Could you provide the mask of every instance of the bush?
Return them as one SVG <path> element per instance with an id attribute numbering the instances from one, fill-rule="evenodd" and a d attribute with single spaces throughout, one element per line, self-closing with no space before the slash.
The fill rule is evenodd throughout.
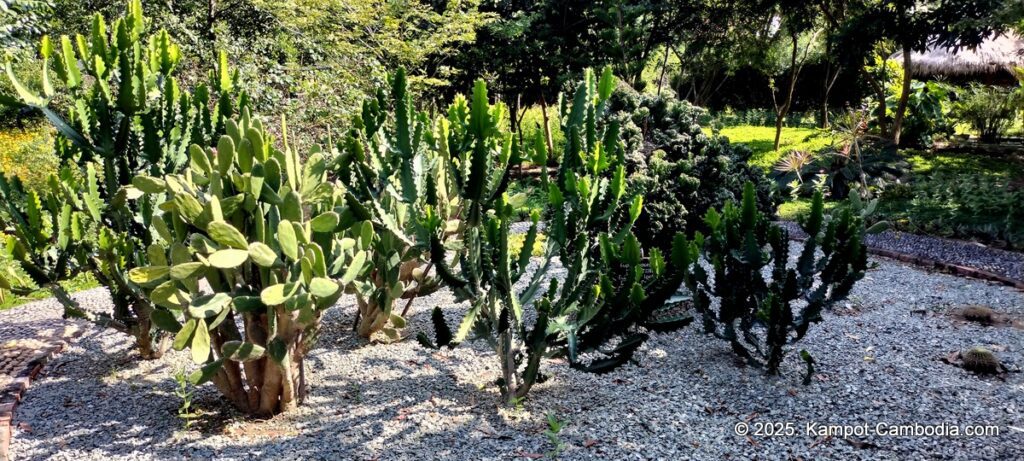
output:
<path id="1" fill-rule="evenodd" d="M 190 379 L 197 385 L 210 380 L 240 411 L 268 415 L 293 408 L 304 391 L 300 377 L 304 357 L 315 343 L 323 311 L 334 305 L 358 274 L 363 272 L 373 230 L 369 222 L 342 221 L 335 209 L 345 202 L 334 185 L 326 181 L 326 159 L 315 149 L 304 163 L 289 146 L 275 147 L 258 119 L 250 119 L 247 109 L 238 123 L 228 120 L 228 134 L 220 138 L 215 150 L 192 145 L 187 173 L 156 178 L 138 175 L 134 181 L 146 196 L 163 204 L 152 222 L 161 240 L 146 248 L 150 265 L 130 269 L 127 278 L 144 290 L 149 301 L 162 308 L 152 311 L 152 321 L 162 330 L 174 335 L 174 348 L 189 349 L 194 363 L 202 366 Z M 341 241 L 350 227 L 354 229 L 347 245 Z"/>
<path id="2" fill-rule="evenodd" d="M 1013 124 L 1017 116 L 1016 97 L 1014 93 L 1009 90 L 996 87 L 975 84 L 970 86 L 955 106 L 955 114 L 962 121 L 971 125 L 982 141 L 991 142 L 1005 135 Z"/>
<path id="3" fill-rule="evenodd" d="M 234 98 L 237 74 L 228 70 L 226 55 L 222 53 L 208 85 L 198 85 L 193 93 L 179 86 L 177 78 L 181 63 L 180 49 L 166 30 L 150 31 L 139 0 L 128 1 L 125 15 L 110 23 L 96 13 L 89 34 L 40 39 L 39 59 L 29 64 L 38 80 L 22 80 L 10 62 L 5 63 L 8 83 L 19 98 L 4 97 L 1 103 L 44 114 L 56 129 L 55 149 L 61 162 L 58 175 L 49 175 L 45 189 L 27 189 L 21 180 L 0 175 L 0 204 L 5 206 L 0 227 L 12 230 L 5 248 L 26 271 L 36 286 L 52 291 L 64 307 L 66 316 L 83 318 L 135 337 L 142 358 L 159 358 L 170 343 L 149 321 L 154 308 L 124 276 L 130 268 L 148 265 L 146 248 L 154 239 L 151 227 L 156 202 L 131 202 L 138 192 L 131 179 L 141 172 L 158 175 L 180 172 L 187 162 L 186 148 L 193 142 L 207 146 L 224 131 L 225 121 L 249 100 L 244 95 Z M 59 284 L 87 271 L 110 290 L 114 306 L 111 313 L 82 309 Z"/>
<path id="4" fill-rule="evenodd" d="M 895 145 L 888 141 L 867 135 L 870 115 L 867 111 L 854 109 L 839 117 L 834 136 L 840 145 L 819 152 L 801 151 L 792 151 L 778 161 L 773 177 L 781 187 L 788 187 L 793 197 L 808 196 L 819 190 L 824 190 L 833 199 L 846 199 L 854 189 L 863 197 L 870 197 L 894 184 L 898 184 L 909 171 L 910 165 L 899 153 Z"/>
<path id="5" fill-rule="evenodd" d="M 948 137 L 954 133 L 953 123 L 946 116 L 951 104 L 950 100 L 953 95 L 952 89 L 949 85 L 936 82 L 920 82 L 914 81 L 907 102 L 907 112 L 903 123 L 901 137 L 901 145 L 931 147 L 936 137 Z M 892 104 L 894 112 L 898 100 L 886 101 Z"/>
<path id="6" fill-rule="evenodd" d="M 645 247 L 667 250 L 670 243 L 663 236 L 678 233 L 691 234 L 695 231 L 708 229 L 700 218 L 708 211 L 740 198 L 744 183 L 749 181 L 755 184 L 758 210 L 775 210 L 778 200 L 777 190 L 760 169 L 746 164 L 752 153 L 745 147 L 730 144 L 725 138 L 706 134 L 698 123 L 708 115 L 705 110 L 683 101 L 649 95 L 641 95 L 620 87 L 610 100 L 611 118 L 621 123 L 626 149 L 626 157 L 631 188 L 645 195 L 645 207 L 636 227 L 637 237 Z"/>
<path id="7" fill-rule="evenodd" d="M 1024 190 L 1014 186 L 1005 178 L 982 175 L 967 175 L 962 172 L 941 172 L 918 176 L 909 186 L 910 191 L 901 195 L 885 194 L 882 210 L 898 228 L 913 232 L 919 232 L 948 237 L 974 239 L 994 245 L 1020 249 L 1024 247 Z"/>

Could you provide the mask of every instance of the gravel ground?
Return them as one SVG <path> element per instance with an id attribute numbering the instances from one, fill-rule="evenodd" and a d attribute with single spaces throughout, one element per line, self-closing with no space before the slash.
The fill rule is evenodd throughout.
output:
<path id="1" fill-rule="evenodd" d="M 1024 459 L 1024 375 L 1015 371 L 1000 377 L 979 377 L 940 360 L 952 352 L 976 345 L 988 346 L 1014 371 L 1024 367 L 1022 331 L 1006 327 L 985 327 L 956 320 L 947 313 L 964 304 L 985 304 L 1007 315 L 1024 316 L 1024 294 L 1009 288 L 925 271 L 883 259 L 855 289 L 850 300 L 816 326 L 799 345 L 814 354 L 820 372 L 809 386 L 801 385 L 802 365 L 795 355 L 789 357 L 779 378 L 737 365 L 727 345 L 702 335 L 694 326 L 675 333 L 657 334 L 637 353 L 638 363 L 601 376 L 571 371 L 564 362 L 548 361 L 543 367 L 553 378 L 536 387 L 521 409 L 498 409 L 496 390 L 486 385 L 498 376 L 496 360 L 480 345 L 468 344 L 439 352 L 424 350 L 413 341 L 371 345 L 352 337 L 352 299 L 345 299 L 325 316 L 320 346 L 306 362 L 310 393 L 297 412 L 264 421 L 247 421 L 221 405 L 214 389 L 207 384 L 196 391 L 195 404 L 206 413 L 200 424 L 186 431 L 175 414 L 180 401 L 173 395 L 175 370 L 191 366 L 185 354 L 173 353 L 159 361 L 138 362 L 124 336 L 91 330 L 50 364 L 17 409 L 12 450 L 17 459 L 105 460 L 110 459 L 526 459 L 551 454 L 554 446 L 544 432 L 548 413 L 566 423 L 557 438 L 564 444 L 562 459 Z M 861 425 L 892 424 L 998 425 L 1000 434 L 991 436 L 819 436 L 806 433 L 808 423 Z M 452 322 L 464 311 L 442 292 L 416 302 L 408 333 L 429 329 L 428 308 L 441 304 Z M 54 302 L 40 302 L 0 314 L 5 323 L 10 316 L 48 318 L 60 314 Z M 792 424 L 793 435 L 735 435 L 734 428 L 743 421 L 753 430 L 764 424 Z M 97 290 L 76 295 L 84 305 L 102 306 L 106 295 Z"/>
<path id="2" fill-rule="evenodd" d="M 983 245 L 979 243 L 889 230 L 881 233 L 866 236 L 865 240 L 868 246 L 917 256 L 989 271 L 1017 280 L 1024 280 L 1024 253 L 1003 250 Z M 806 235 L 795 222 L 787 221 L 779 221 L 794 235 Z"/>

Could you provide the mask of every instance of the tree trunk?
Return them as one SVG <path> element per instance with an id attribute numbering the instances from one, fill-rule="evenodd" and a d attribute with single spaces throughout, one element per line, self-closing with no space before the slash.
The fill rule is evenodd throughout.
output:
<path id="1" fill-rule="evenodd" d="M 548 107 L 545 98 L 542 93 L 541 98 L 541 102 L 542 116 L 544 124 L 543 130 L 548 151 L 548 163 L 552 165 L 552 160 L 555 156 L 552 137 L 548 112 Z M 537 165 L 543 167 L 546 165 Z"/>
<path id="2" fill-rule="evenodd" d="M 888 134 L 888 128 L 886 118 L 887 107 L 886 102 L 884 85 L 862 65 L 860 73 L 868 83 L 872 90 L 876 105 L 875 114 L 876 120 L 879 128 L 879 132 L 883 135 Z M 884 67 L 882 72 L 885 72 Z"/>
<path id="3" fill-rule="evenodd" d="M 658 83 L 657 95 L 660 97 L 662 92 L 662 88 L 664 84 L 665 76 L 667 68 L 667 63 L 669 56 L 670 50 L 670 46 L 666 45 L 665 55 L 663 59 L 662 66 Z"/>
<path id="4" fill-rule="evenodd" d="M 792 41 L 792 45 L 790 65 L 790 73 L 786 98 L 781 106 L 776 103 L 776 116 L 774 145 L 773 150 L 778 150 L 780 146 L 781 134 L 785 116 L 787 115 L 790 108 L 798 76 L 800 70 L 797 66 L 797 59 L 799 43 L 798 42 L 798 34 L 794 31 L 791 35 Z"/>
<path id="5" fill-rule="evenodd" d="M 516 95 L 513 99 L 512 97 L 509 104 L 510 110 L 510 131 L 518 136 L 521 146 L 522 142 L 522 133 L 519 121 L 520 101 L 520 95 Z"/>
<path id="6" fill-rule="evenodd" d="M 778 112 L 776 117 L 775 124 L 775 135 L 774 139 L 773 150 L 778 150 L 780 145 L 781 137 L 781 133 L 783 129 L 783 126 L 785 114 L 784 112 Z"/>
<path id="7" fill-rule="evenodd" d="M 152 325 L 151 316 L 153 307 L 136 302 L 131 304 L 131 309 L 134 313 L 137 320 L 133 333 L 136 338 L 139 352 L 141 357 L 146 360 L 158 359 L 162 357 L 166 351 L 170 348 L 172 342 L 170 335 L 166 334 Z"/>
<path id="8" fill-rule="evenodd" d="M 898 146 L 900 142 L 902 126 L 905 116 L 912 81 L 911 68 L 911 55 L 912 51 L 909 45 L 903 45 L 903 82 L 892 129 L 892 139 L 894 144 Z"/>
<path id="9" fill-rule="evenodd" d="M 832 73 L 832 62 L 828 61 L 826 64 L 826 69 L 823 90 L 823 98 L 821 108 L 821 123 L 820 125 L 822 129 L 827 129 L 830 127 L 829 112 L 829 101 L 831 92 L 841 72 L 841 67 L 837 67 Z"/>
<path id="10" fill-rule="evenodd" d="M 271 314 L 276 316 L 277 328 L 273 341 L 268 341 L 267 328 L 269 318 L 267 314 L 244 314 L 246 338 L 242 338 L 232 317 L 225 319 L 211 334 L 211 360 L 222 361 L 221 365 L 210 379 L 224 397 L 243 413 L 268 416 L 294 409 L 304 391 L 303 362 L 308 347 L 302 342 L 304 327 L 293 317 L 294 313 L 277 306 Z M 243 362 L 232 361 L 220 355 L 221 348 L 228 341 L 244 340 L 267 349 L 266 353 L 260 358 Z M 273 359 L 270 352 L 275 341 L 282 343 L 284 356 L 280 363 Z"/>
<path id="11" fill-rule="evenodd" d="M 365 299 L 360 295 L 356 295 L 359 314 L 359 320 L 356 331 L 359 336 L 365 339 L 371 338 L 372 334 L 382 329 L 386 324 L 388 320 L 387 316 L 375 300 Z"/>

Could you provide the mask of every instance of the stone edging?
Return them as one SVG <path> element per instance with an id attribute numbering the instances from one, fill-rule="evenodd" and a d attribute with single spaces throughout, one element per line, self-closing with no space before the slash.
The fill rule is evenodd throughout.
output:
<path id="1" fill-rule="evenodd" d="M 0 461 L 10 461 L 11 457 L 10 450 L 10 443 L 12 436 L 12 426 L 15 410 L 31 383 L 38 375 L 51 358 L 62 351 L 66 346 L 68 340 L 76 338 L 82 333 L 82 329 L 75 329 L 78 330 L 69 337 L 62 338 L 58 337 L 48 338 L 52 343 L 40 349 L 39 353 L 22 368 L 8 385 L 0 391 Z"/>
<path id="2" fill-rule="evenodd" d="M 868 247 L 869 253 L 879 256 L 885 257 L 928 269 L 932 269 L 957 275 L 972 278 L 995 282 L 1022 290 L 1024 290 L 1024 281 L 1014 279 L 989 271 L 956 264 L 948 263 L 936 260 L 880 248 Z"/>
<path id="3" fill-rule="evenodd" d="M 1024 281 L 1014 279 L 989 271 L 951 263 L 886 249 L 868 246 L 868 252 L 873 255 L 895 260 L 930 270 L 935 270 L 960 276 L 994 282 L 1024 290 Z M 800 241 L 805 241 L 808 237 L 791 235 L 789 240 Z"/>

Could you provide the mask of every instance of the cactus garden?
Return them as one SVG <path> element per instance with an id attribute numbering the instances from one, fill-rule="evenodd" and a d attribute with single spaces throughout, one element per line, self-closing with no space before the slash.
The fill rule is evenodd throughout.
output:
<path id="1" fill-rule="evenodd" d="M 1024 254 L 970 242 L 899 232 L 905 223 L 890 221 L 893 191 L 908 189 L 889 166 L 870 165 L 864 152 L 898 149 L 901 123 L 912 134 L 923 121 L 905 118 L 906 94 L 893 119 L 895 140 L 880 142 L 867 121 L 837 132 L 842 159 L 813 171 L 811 157 L 789 156 L 793 183 L 763 168 L 764 156 L 720 134 L 727 112 L 715 116 L 698 103 L 714 100 L 698 70 L 712 62 L 696 44 L 724 39 L 694 35 L 718 8 L 738 22 L 718 24 L 738 34 L 744 13 L 725 7 L 654 2 L 539 2 L 529 7 L 481 2 L 206 2 L 157 5 L 131 0 L 92 9 L 69 2 L 0 1 L 6 54 L 0 116 L 43 128 L 39 168 L 0 168 L 0 306 L 22 304 L 0 311 L 0 459 L 1018 459 L 1024 456 L 1024 334 Z M 877 4 L 770 3 L 787 67 L 789 94 L 771 83 L 774 121 L 783 128 L 807 48 L 850 46 L 845 35 L 818 39 L 831 20 L 858 24 Z M 978 3 L 964 27 L 983 38 L 1012 27 L 1024 11 Z M 885 91 L 879 73 L 885 62 L 864 67 L 862 76 Z M 563 15 L 582 18 L 588 30 L 561 29 Z M 1014 236 L 1015 202 L 998 236 Z M 803 204 L 796 216 L 779 215 L 782 202 Z M 929 21 L 953 21 L 941 4 Z M 967 46 L 969 37 L 934 39 Z M 804 25 L 798 12 L 822 16 Z M 915 244 L 939 248 L 922 255 Z M 75 291 L 84 278 L 96 286 Z"/>

